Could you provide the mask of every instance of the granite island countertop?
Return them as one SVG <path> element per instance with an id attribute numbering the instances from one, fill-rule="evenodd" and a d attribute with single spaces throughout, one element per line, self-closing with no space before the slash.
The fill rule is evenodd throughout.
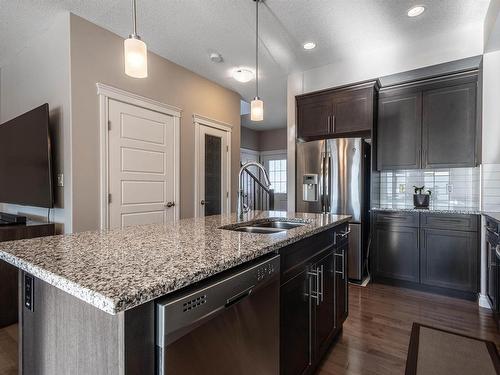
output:
<path id="1" fill-rule="evenodd" d="M 263 220 L 276 217 L 307 222 L 306 225 L 275 234 L 258 234 L 219 229 L 218 227 L 238 222 L 235 214 L 200 218 L 183 219 L 167 225 L 146 225 L 106 231 L 94 231 L 0 243 L 0 259 L 5 261 L 75 297 L 111 314 L 116 314 L 139 305 L 241 264 L 277 250 L 285 246 L 348 221 L 351 216 L 343 215 L 253 211 L 246 215 L 244 221 Z"/>

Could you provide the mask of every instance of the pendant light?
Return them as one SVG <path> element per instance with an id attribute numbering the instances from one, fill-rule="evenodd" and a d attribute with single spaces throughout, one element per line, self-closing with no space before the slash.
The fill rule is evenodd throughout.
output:
<path id="1" fill-rule="evenodd" d="M 124 42 L 125 71 L 128 76 L 135 78 L 145 78 L 148 76 L 147 55 L 147 46 L 141 39 L 137 33 L 136 10 L 136 0 L 132 0 L 133 20 L 133 33 Z"/>
<path id="2" fill-rule="evenodd" d="M 259 87 L 258 83 L 259 79 L 258 58 L 258 54 L 259 36 L 258 30 L 259 22 L 258 24 L 259 4 L 260 0 L 254 0 L 256 4 L 256 94 L 255 98 L 251 102 L 251 121 L 263 121 L 263 117 L 264 105 L 263 101 L 259 99 L 258 92 Z"/>

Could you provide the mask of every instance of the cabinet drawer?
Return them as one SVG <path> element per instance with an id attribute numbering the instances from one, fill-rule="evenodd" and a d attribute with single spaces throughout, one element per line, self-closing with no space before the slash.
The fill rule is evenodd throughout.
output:
<path id="1" fill-rule="evenodd" d="M 422 228 L 429 228 L 436 229 L 464 231 L 477 232 L 479 227 L 479 215 L 455 214 L 431 213 L 422 213 L 420 219 Z"/>
<path id="2" fill-rule="evenodd" d="M 281 270 L 282 274 L 281 281 L 282 285 L 293 277 L 302 272 L 305 263 L 312 263 L 317 255 L 328 249 L 333 249 L 335 232 L 338 227 L 327 231 L 325 231 L 311 237 L 306 238 L 295 243 L 280 249 L 281 261 Z"/>
<path id="3" fill-rule="evenodd" d="M 418 227 L 419 223 L 419 214 L 414 212 L 394 211 L 377 211 L 375 214 L 375 221 L 376 225 L 385 224 L 395 226 Z"/>

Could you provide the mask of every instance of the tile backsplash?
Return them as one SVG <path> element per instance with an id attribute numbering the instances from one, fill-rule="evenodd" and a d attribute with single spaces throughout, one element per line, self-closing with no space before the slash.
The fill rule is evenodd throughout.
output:
<path id="1" fill-rule="evenodd" d="M 482 177 L 482 209 L 485 211 L 496 212 L 500 212 L 500 164 L 483 164 Z"/>
<path id="2" fill-rule="evenodd" d="M 380 207 L 409 208 L 413 208 L 413 198 L 414 190 L 413 186 L 425 186 L 425 190 L 432 190 L 431 207 L 437 209 L 467 209 L 480 210 L 480 188 L 481 176 L 480 167 L 476 168 L 459 168 L 447 169 L 382 171 L 376 178 L 376 183 L 379 187 L 379 200 L 373 199 L 373 204 Z M 497 173 L 500 179 L 500 168 Z M 500 193 L 498 197 L 500 204 Z"/>

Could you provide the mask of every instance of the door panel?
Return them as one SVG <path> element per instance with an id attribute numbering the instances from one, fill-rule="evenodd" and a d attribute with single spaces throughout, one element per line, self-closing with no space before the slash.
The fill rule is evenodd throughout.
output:
<path id="1" fill-rule="evenodd" d="M 374 269 L 376 276 L 406 281 L 419 282 L 419 249 L 418 228 L 394 227 L 387 225 L 378 225 L 375 227 L 374 240 L 376 252 L 374 262 Z"/>
<path id="2" fill-rule="evenodd" d="M 229 172 L 228 146 L 230 141 L 228 132 L 207 126 L 200 125 L 198 138 L 199 142 L 198 179 L 198 197 L 197 208 L 198 216 L 208 216 L 229 213 L 229 183 L 230 179 Z"/>
<path id="3" fill-rule="evenodd" d="M 476 166 L 475 156 L 476 152 L 476 83 L 471 83 L 424 92 L 423 99 L 423 168 L 439 168 L 472 167 Z"/>
<path id="4" fill-rule="evenodd" d="M 429 229 L 421 229 L 421 280 L 422 284 L 442 287 L 465 291 L 477 292 L 478 288 L 477 281 L 477 262 L 478 255 L 477 234 L 472 232 Z"/>
<path id="5" fill-rule="evenodd" d="M 331 95 L 323 95 L 299 100 L 297 104 L 297 138 L 302 139 L 306 139 L 328 135 L 330 131 L 330 123 L 332 112 L 332 106 Z"/>
<path id="6" fill-rule="evenodd" d="M 333 100 L 333 109 L 332 130 L 334 134 L 350 133 L 364 131 L 371 133 L 373 121 L 373 88 L 369 88 L 369 89 L 349 91 L 335 96 Z"/>
<path id="7" fill-rule="evenodd" d="M 109 190 L 111 201 L 109 205 L 109 228 L 117 228 L 131 225 L 142 224 L 163 223 L 174 220 L 177 214 L 174 207 L 166 207 L 167 202 L 174 202 L 176 185 L 175 168 L 174 162 L 175 140 L 174 117 L 125 103 L 109 100 L 109 113 L 110 129 L 108 134 L 109 138 Z"/>
<path id="8" fill-rule="evenodd" d="M 348 247 L 347 243 L 339 247 L 335 252 L 334 264 L 335 276 L 335 328 L 339 329 L 347 318 L 348 314 L 348 277 L 347 272 L 349 264 L 348 261 Z"/>
<path id="9" fill-rule="evenodd" d="M 420 168 L 421 150 L 422 97 L 421 93 L 410 92 L 384 96 L 379 99 L 379 109 L 377 143 L 377 156 L 378 170 L 403 169 L 415 169 Z"/>
<path id="10" fill-rule="evenodd" d="M 295 375 L 304 374 L 309 368 L 311 359 L 310 354 L 312 349 L 311 344 L 311 302 L 308 294 L 309 278 L 305 269 L 300 274 L 281 286 L 280 293 L 281 318 L 280 319 L 280 340 L 281 374 L 286 375 Z"/>

